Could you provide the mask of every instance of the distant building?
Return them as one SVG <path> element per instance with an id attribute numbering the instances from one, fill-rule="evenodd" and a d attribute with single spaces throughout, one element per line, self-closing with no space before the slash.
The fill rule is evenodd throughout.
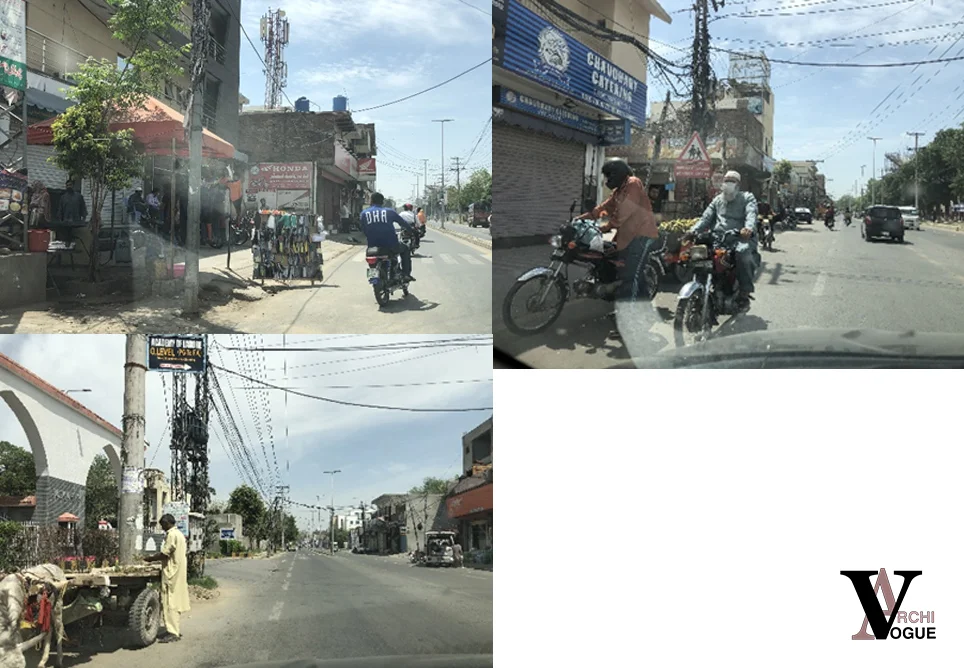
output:
<path id="1" fill-rule="evenodd" d="M 492 548 L 494 519 L 493 500 L 492 417 L 465 435 L 462 440 L 463 462 L 463 474 L 450 490 L 446 500 L 447 514 L 458 534 L 458 539 L 465 551 L 476 550 L 487 550 Z"/>
<path id="2" fill-rule="evenodd" d="M 32 495 L 26 496 L 0 496 L 0 520 L 8 521 L 27 522 L 33 521 L 37 503 L 36 496 Z"/>

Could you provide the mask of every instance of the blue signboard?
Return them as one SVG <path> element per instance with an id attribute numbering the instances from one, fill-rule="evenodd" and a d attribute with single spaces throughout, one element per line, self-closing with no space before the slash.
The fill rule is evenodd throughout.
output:
<path id="1" fill-rule="evenodd" d="M 629 120 L 601 121 L 575 113 L 565 108 L 550 104 L 510 89 L 499 86 L 499 105 L 538 117 L 596 136 L 598 145 L 628 145 L 631 140 L 631 124 Z"/>
<path id="2" fill-rule="evenodd" d="M 508 0 L 501 66 L 507 70 L 559 92 L 575 100 L 614 116 L 630 120 L 637 126 L 645 125 L 646 109 L 646 85 L 514 0 Z"/>

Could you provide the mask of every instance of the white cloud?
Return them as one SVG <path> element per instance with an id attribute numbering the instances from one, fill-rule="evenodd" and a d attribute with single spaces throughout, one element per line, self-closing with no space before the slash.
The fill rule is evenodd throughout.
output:
<path id="1" fill-rule="evenodd" d="M 294 76 L 295 82 L 310 86 L 341 86 L 347 84 L 357 87 L 365 82 L 370 82 L 364 87 L 379 89 L 402 89 L 412 87 L 425 82 L 428 68 L 432 59 L 427 55 L 414 62 L 388 67 L 378 65 L 370 58 L 363 59 L 355 58 L 300 71 Z"/>

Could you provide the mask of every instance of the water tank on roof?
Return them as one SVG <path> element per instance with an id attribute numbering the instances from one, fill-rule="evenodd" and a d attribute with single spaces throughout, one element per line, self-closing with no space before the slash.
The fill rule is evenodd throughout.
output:
<path id="1" fill-rule="evenodd" d="M 337 96 L 333 98 L 333 111 L 338 112 L 342 112 L 347 111 L 348 98 L 344 96 Z"/>
<path id="2" fill-rule="evenodd" d="M 298 98 L 295 102 L 295 112 L 309 112 L 309 108 L 310 102 L 305 96 Z"/>

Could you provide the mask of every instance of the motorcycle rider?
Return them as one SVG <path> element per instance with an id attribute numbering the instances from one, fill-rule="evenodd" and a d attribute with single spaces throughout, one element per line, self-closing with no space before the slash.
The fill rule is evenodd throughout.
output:
<path id="1" fill-rule="evenodd" d="M 370 196 L 370 206 L 360 213 L 360 224 L 367 241 L 369 247 L 378 247 L 400 255 L 404 282 L 413 282 L 417 280 L 411 275 L 412 267 L 410 250 L 404 245 L 400 243 L 394 228 L 396 223 L 405 229 L 414 232 L 414 228 L 408 221 L 395 211 L 384 206 L 384 197 L 381 193 L 375 192 Z"/>
<path id="2" fill-rule="evenodd" d="M 417 232 L 417 219 L 415 214 L 413 204 L 407 203 L 403 205 L 403 210 L 399 215 L 409 223 L 415 231 L 415 233 L 412 238 L 412 245 L 413 249 L 417 249 L 420 245 L 419 236 Z"/>
<path id="3" fill-rule="evenodd" d="M 614 241 L 623 265 L 620 269 L 620 283 L 616 297 L 620 300 L 635 299 L 638 294 L 646 294 L 645 278 L 643 270 L 649 253 L 658 236 L 658 232 L 649 197 L 640 179 L 636 177 L 628 163 L 619 158 L 612 158 L 603 165 L 602 173 L 612 194 L 607 200 L 589 212 L 579 215 L 579 219 L 597 219 L 603 214 L 608 214 L 610 220 L 599 229 L 604 233 L 616 230 Z"/>
<path id="4" fill-rule="evenodd" d="M 836 214 L 833 202 L 830 202 L 826 208 L 825 219 L 825 225 L 829 228 L 833 222 Z"/>
<path id="5" fill-rule="evenodd" d="M 701 220 L 688 231 L 683 240 L 688 241 L 699 233 L 712 229 L 722 232 L 729 230 L 740 230 L 740 239 L 736 244 L 736 268 L 740 289 L 738 301 L 741 308 L 749 307 L 749 299 L 754 290 L 754 276 L 760 261 L 755 234 L 757 223 L 757 202 L 752 193 L 740 190 L 741 175 L 736 171 L 731 170 L 725 174 L 722 192 L 713 199 L 702 215 Z"/>

